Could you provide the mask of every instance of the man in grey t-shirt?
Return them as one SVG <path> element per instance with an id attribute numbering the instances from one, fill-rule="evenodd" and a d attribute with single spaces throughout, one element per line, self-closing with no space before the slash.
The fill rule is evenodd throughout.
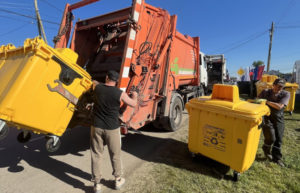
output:
<path id="1" fill-rule="evenodd" d="M 271 113 L 269 117 L 265 116 L 263 124 L 263 133 L 265 138 L 263 147 L 262 147 L 265 155 L 268 159 L 273 161 L 284 168 L 284 164 L 282 161 L 281 147 L 284 129 L 284 118 L 283 114 L 284 108 L 288 105 L 290 97 L 290 93 L 283 90 L 285 83 L 284 79 L 279 79 L 279 78 L 274 81 L 272 89 L 268 89 L 264 90 L 260 93 L 258 97 L 262 98 L 267 100 L 266 104 L 270 107 Z"/>
<path id="2" fill-rule="evenodd" d="M 264 144 L 262 148 L 266 157 L 284 168 L 284 164 L 282 161 L 282 156 L 281 149 L 282 141 L 284 130 L 284 109 L 288 104 L 290 96 L 289 92 L 283 90 L 286 82 L 282 79 L 276 79 L 273 84 L 273 88 L 264 90 L 259 94 L 259 98 L 266 99 L 267 101 L 266 103 L 269 107 L 271 112 L 270 116 L 265 116 L 263 124 Z"/>

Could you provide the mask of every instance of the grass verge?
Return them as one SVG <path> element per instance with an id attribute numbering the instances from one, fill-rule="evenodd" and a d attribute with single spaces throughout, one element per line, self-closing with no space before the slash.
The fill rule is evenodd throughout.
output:
<path id="1" fill-rule="evenodd" d="M 272 192 L 300 193 L 300 103 L 296 103 L 295 113 L 291 116 L 287 114 L 285 115 L 286 123 L 284 140 L 282 150 L 284 156 L 283 160 L 287 167 L 282 168 L 276 164 L 265 160 L 261 148 L 263 141 L 263 136 L 261 136 L 256 158 L 251 168 L 242 174 L 237 182 L 232 182 L 232 170 L 228 171 L 228 168 L 209 159 L 205 158 L 201 158 L 197 160 L 192 159 L 188 152 L 187 146 L 188 132 L 188 123 L 183 123 L 184 127 L 180 130 L 176 132 L 175 136 L 171 139 L 167 141 L 167 145 L 162 148 L 154 154 L 151 162 L 147 162 L 140 168 L 134 172 L 125 188 L 122 192 L 163 193 L 167 192 L 174 193 L 188 193 L 209 192 L 213 193 L 228 192 Z"/>

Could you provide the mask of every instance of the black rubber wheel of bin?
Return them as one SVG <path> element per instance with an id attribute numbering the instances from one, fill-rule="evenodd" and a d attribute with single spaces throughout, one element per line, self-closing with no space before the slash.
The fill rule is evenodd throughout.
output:
<path id="1" fill-rule="evenodd" d="M 233 173 L 233 181 L 236 182 L 239 180 L 240 173 L 235 171 Z"/>
<path id="2" fill-rule="evenodd" d="M 9 127 L 5 124 L 1 131 L 0 132 L 0 141 L 7 137 L 9 132 Z"/>
<path id="3" fill-rule="evenodd" d="M 48 140 L 47 138 L 46 145 L 46 150 L 51 153 L 55 152 L 56 151 L 60 148 L 61 142 L 59 138 L 57 142 L 54 146 L 54 140 L 53 138 L 49 138 Z"/>
<path id="4" fill-rule="evenodd" d="M 25 137 L 24 135 L 24 131 L 23 131 L 19 133 L 17 137 L 18 142 L 23 143 L 24 143 L 28 142 L 31 138 L 31 134 L 29 131 Z"/>

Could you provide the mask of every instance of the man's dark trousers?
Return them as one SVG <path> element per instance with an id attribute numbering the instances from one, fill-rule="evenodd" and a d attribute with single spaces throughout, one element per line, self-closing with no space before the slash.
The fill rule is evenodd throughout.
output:
<path id="1" fill-rule="evenodd" d="M 271 113 L 271 115 L 267 117 L 267 116 L 264 117 L 263 132 L 265 138 L 264 140 L 263 151 L 267 154 L 272 154 L 273 159 L 274 161 L 281 160 L 282 156 L 281 149 L 282 141 L 284 130 L 284 117 L 283 113 L 284 109 L 278 110 L 271 108 L 270 107 Z"/>

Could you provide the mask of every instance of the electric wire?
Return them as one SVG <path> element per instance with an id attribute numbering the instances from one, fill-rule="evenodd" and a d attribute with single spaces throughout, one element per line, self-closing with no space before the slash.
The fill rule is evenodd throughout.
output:
<path id="1" fill-rule="evenodd" d="M 270 31 L 268 30 L 264 30 L 266 31 L 256 33 L 251 35 L 246 38 L 245 38 L 242 40 L 229 44 L 229 45 L 222 48 L 217 49 L 213 51 L 212 52 L 212 53 L 216 52 L 220 50 L 222 50 L 222 53 L 227 53 L 246 44 L 262 36 L 268 32 Z"/>
<path id="2" fill-rule="evenodd" d="M 246 44 L 256 39 L 257 39 L 262 36 L 266 34 L 269 30 L 267 30 L 263 32 L 254 37 L 244 41 L 243 42 L 224 51 L 221 53 L 227 53 Z"/>
<path id="3" fill-rule="evenodd" d="M 294 6 L 295 2 L 295 0 L 290 0 L 289 4 L 288 5 L 288 6 L 281 15 L 276 23 L 277 23 L 277 26 L 288 14 L 288 13 L 293 6 Z"/>
<path id="4" fill-rule="evenodd" d="M 21 31 L 19 30 L 25 27 L 29 25 L 28 24 L 24 24 L 22 25 L 7 32 L 0 34 L 0 37 L 10 34 L 17 31 Z"/>
<path id="5" fill-rule="evenodd" d="M 7 16 L 1 15 L 0 16 L 1 17 L 7 19 L 18 21 L 27 22 L 25 23 L 30 23 L 34 24 L 35 22 L 34 21 L 30 21 L 22 20 L 15 18 Z"/>
<path id="6" fill-rule="evenodd" d="M 281 29 L 289 29 L 296 28 L 300 28 L 300 25 L 290 25 L 284 26 L 285 25 L 281 26 L 276 26 L 276 28 Z"/>
<path id="7" fill-rule="evenodd" d="M 30 4 L 20 3 L 4 2 L 3 1 L 1 2 L 0 3 L 1 4 L 9 5 L 22 6 L 22 7 L 25 6 L 30 6 Z"/>
<path id="8" fill-rule="evenodd" d="M 36 17 L 31 16 L 23 14 L 8 10 L 4 9 L 1 9 L 0 7 L 0 12 L 4 12 L 20 16 L 32 19 L 36 19 Z M 43 19 L 42 21 L 46 23 L 58 25 L 60 25 L 59 23 Z"/>
<path id="9" fill-rule="evenodd" d="M 62 12 L 63 12 L 63 10 L 50 3 L 46 0 L 40 0 L 43 2 L 47 4 L 53 8 L 55 8 L 57 11 Z"/>
<path id="10" fill-rule="evenodd" d="M 0 5 L 1 8 L 7 8 L 16 9 L 20 9 L 25 10 L 23 9 L 28 10 L 30 10 L 34 11 L 34 9 L 33 8 L 25 7 L 19 7 L 7 5 L 2 6 L 4 5 Z"/>

